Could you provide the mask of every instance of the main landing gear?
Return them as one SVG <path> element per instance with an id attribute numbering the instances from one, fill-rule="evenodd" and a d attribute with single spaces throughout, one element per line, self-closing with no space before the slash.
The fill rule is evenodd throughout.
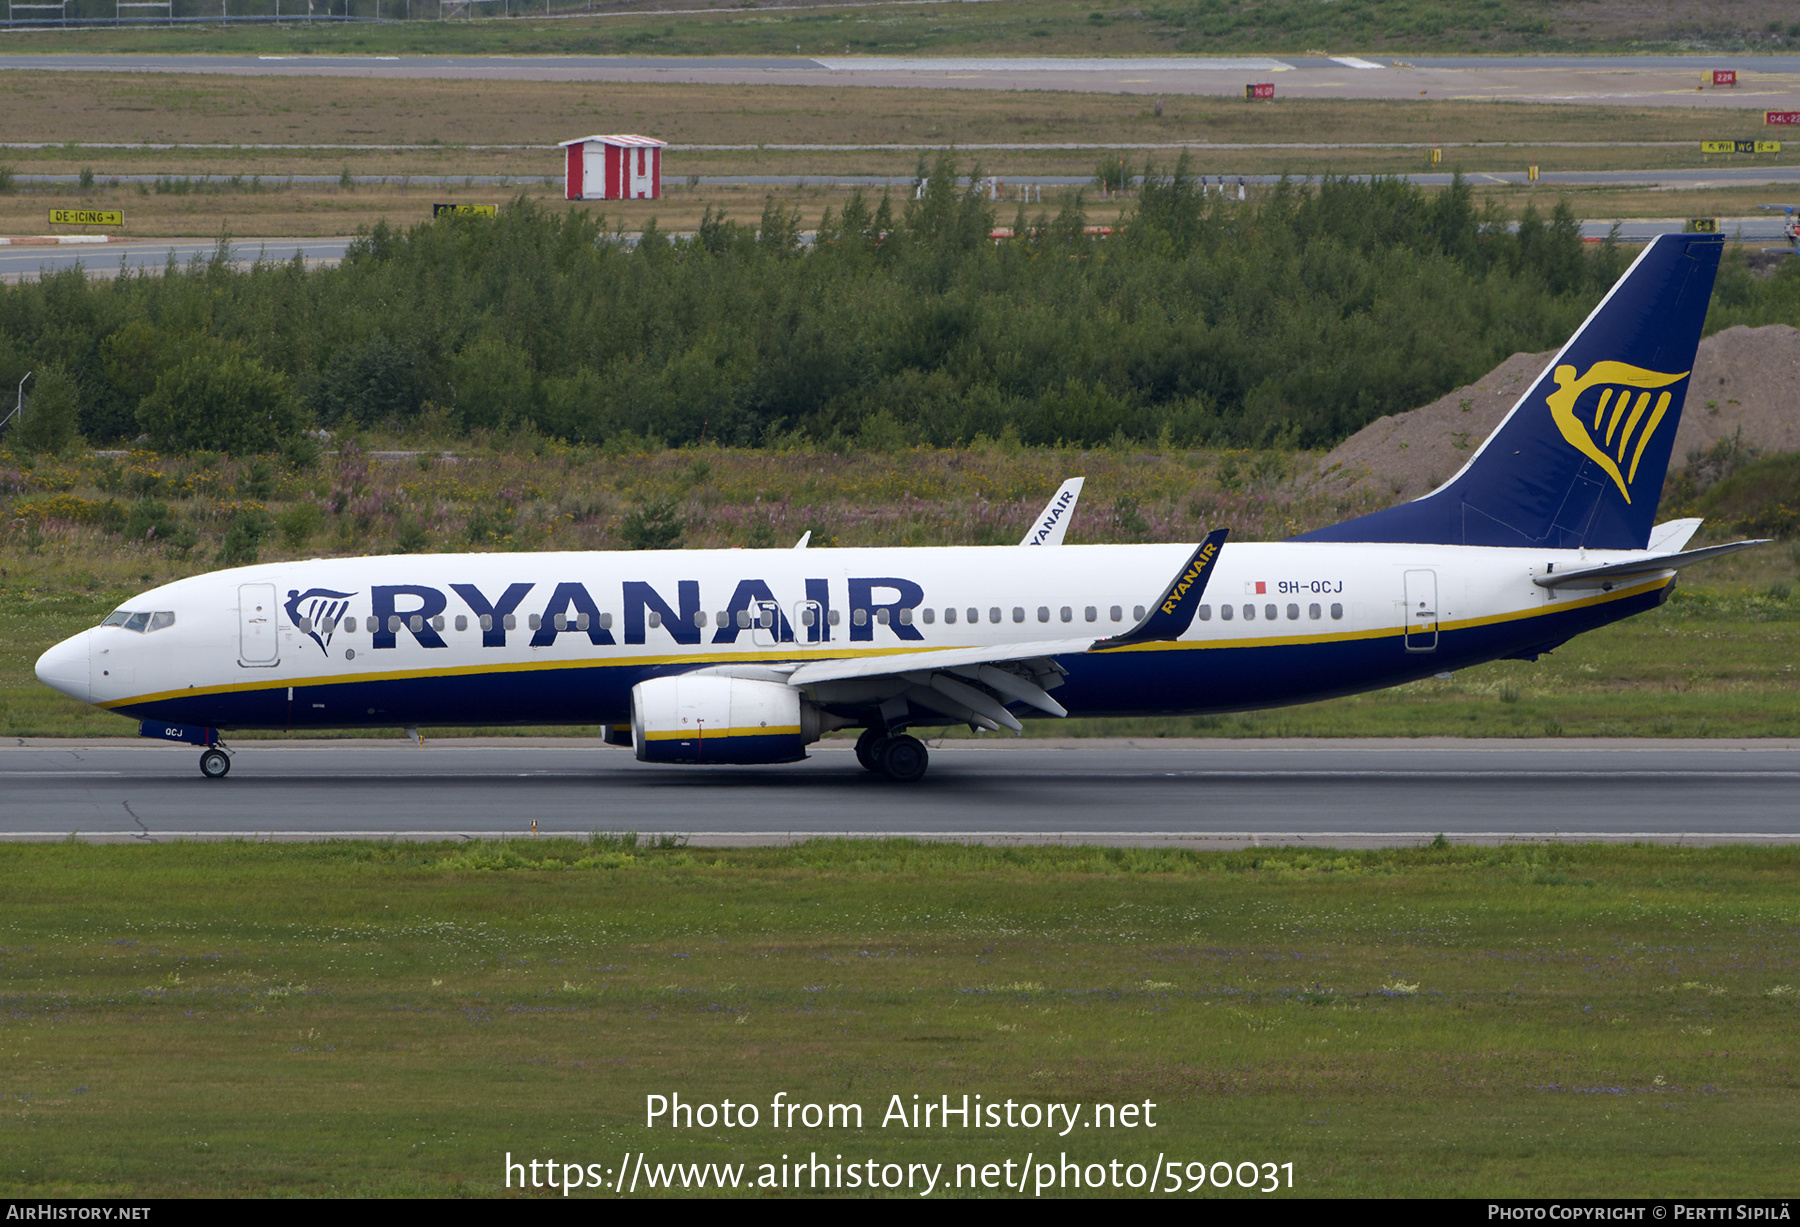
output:
<path id="1" fill-rule="evenodd" d="M 229 774 L 231 763 L 229 752 L 221 745 L 216 745 L 206 749 L 200 757 L 200 770 L 203 776 L 209 779 L 220 779 Z"/>
<path id="2" fill-rule="evenodd" d="M 916 781 L 925 774 L 929 760 L 928 749 L 920 740 L 904 733 L 891 736 L 881 727 L 872 727 L 865 730 L 856 743 L 855 751 L 859 762 L 865 769 L 903 783 Z"/>

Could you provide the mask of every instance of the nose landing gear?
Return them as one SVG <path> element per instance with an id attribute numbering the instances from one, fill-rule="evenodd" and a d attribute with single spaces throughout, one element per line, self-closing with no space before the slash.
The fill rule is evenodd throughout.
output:
<path id="1" fill-rule="evenodd" d="M 200 770 L 203 776 L 209 779 L 220 779 L 228 775 L 231 767 L 231 761 L 228 751 L 221 746 L 214 746 L 208 748 L 200 757 Z"/>

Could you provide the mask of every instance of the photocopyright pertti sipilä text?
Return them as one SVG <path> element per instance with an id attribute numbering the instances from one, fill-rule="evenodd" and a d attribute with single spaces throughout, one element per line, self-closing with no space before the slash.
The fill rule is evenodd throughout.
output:
<path id="1" fill-rule="evenodd" d="M 768 1101 L 692 1101 L 672 1092 L 647 1094 L 641 1124 L 652 1135 L 667 1131 L 673 1143 L 688 1131 L 758 1131 L 744 1140 L 764 1153 L 702 1162 L 637 1149 L 604 1159 L 588 1156 L 505 1156 L 505 1187 L 566 1195 L 583 1190 L 621 1194 L 690 1190 L 882 1191 L 926 1196 L 945 1191 L 987 1191 L 1032 1196 L 1080 1190 L 1114 1190 L 1166 1195 L 1233 1189 L 1273 1193 L 1294 1188 L 1293 1164 L 1261 1157 L 1170 1154 L 1159 1141 L 1156 1101 L 1076 1102 L 989 1098 L 975 1093 L 893 1095 L 870 1107 L 858 1102 L 811 1102 L 777 1091 Z M 962 1141 L 988 1136 L 995 1144 L 991 1154 L 973 1150 L 952 1163 L 880 1155 L 875 1130 L 896 1138 L 954 1134 Z M 780 1148 L 779 1136 L 787 1131 L 856 1130 L 858 1153 Z M 1074 1157 L 1064 1147 L 1084 1143 Z"/>

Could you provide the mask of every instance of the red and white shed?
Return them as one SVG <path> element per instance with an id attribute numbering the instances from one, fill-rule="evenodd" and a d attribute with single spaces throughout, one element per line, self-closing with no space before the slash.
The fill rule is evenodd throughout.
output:
<path id="1" fill-rule="evenodd" d="M 659 199 L 661 185 L 661 153 L 667 142 L 639 135 L 596 135 L 559 142 L 566 151 L 566 199 Z"/>

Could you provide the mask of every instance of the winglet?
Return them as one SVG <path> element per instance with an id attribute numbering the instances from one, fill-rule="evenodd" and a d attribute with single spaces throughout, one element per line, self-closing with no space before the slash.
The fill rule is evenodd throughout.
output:
<path id="1" fill-rule="evenodd" d="M 1039 515 L 1031 528 L 1020 542 L 1020 546 L 1048 545 L 1057 546 L 1062 544 L 1084 481 L 1084 477 L 1075 477 L 1064 482 Z"/>
<path id="2" fill-rule="evenodd" d="M 1187 631 L 1192 622 L 1229 531 L 1217 528 L 1207 536 L 1146 616 L 1138 625 L 1123 634 L 1094 643 L 1092 651 L 1144 642 L 1174 640 Z"/>

